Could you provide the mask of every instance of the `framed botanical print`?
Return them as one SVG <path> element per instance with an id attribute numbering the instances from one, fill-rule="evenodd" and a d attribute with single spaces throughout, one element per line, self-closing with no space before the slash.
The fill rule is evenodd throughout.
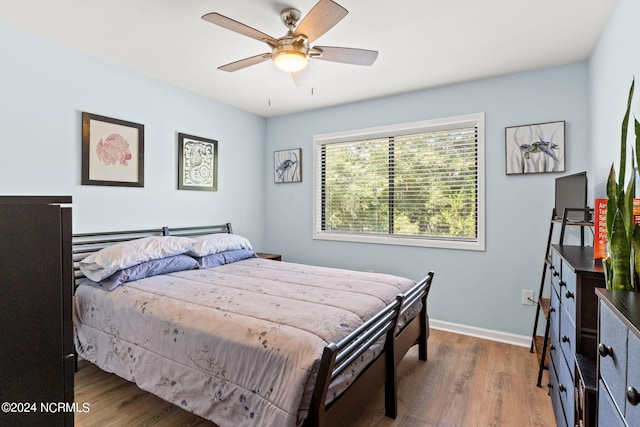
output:
<path id="1" fill-rule="evenodd" d="M 274 182 L 277 183 L 301 182 L 302 178 L 301 171 L 301 148 L 293 149 L 278 151 L 274 152 Z"/>
<path id="2" fill-rule="evenodd" d="M 178 136 L 179 156 L 178 173 L 178 190 L 185 190 L 217 191 L 217 141 L 215 140 L 179 133 Z"/>
<path id="3" fill-rule="evenodd" d="M 82 112 L 82 185 L 126 186 L 135 187 L 144 187 L 144 125 L 89 113 Z"/>

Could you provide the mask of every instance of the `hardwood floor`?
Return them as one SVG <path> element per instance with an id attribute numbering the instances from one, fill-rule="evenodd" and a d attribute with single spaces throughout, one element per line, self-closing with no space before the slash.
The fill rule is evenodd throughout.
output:
<path id="1" fill-rule="evenodd" d="M 358 427 L 495 426 L 556 426 L 547 389 L 536 387 L 537 369 L 537 357 L 525 348 L 432 329 L 428 351 L 428 362 L 422 362 L 417 359 L 417 347 L 412 348 L 399 366 L 399 405 L 398 416 L 395 420 L 384 417 L 382 391 L 377 393 L 354 425 Z M 86 361 L 81 361 L 75 377 L 75 403 L 89 403 L 90 412 L 75 414 L 75 426 L 124 426 L 133 427 L 214 426 L 214 424 L 141 390 L 134 384 L 102 371 Z M 542 384 L 547 384 L 546 371 Z"/>

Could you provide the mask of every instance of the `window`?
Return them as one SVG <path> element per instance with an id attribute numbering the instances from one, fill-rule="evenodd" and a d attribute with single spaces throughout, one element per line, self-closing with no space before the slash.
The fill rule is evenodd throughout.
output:
<path id="1" fill-rule="evenodd" d="M 476 250 L 484 250 L 484 113 L 318 136 L 314 136 L 314 239 L 321 239 Z"/>

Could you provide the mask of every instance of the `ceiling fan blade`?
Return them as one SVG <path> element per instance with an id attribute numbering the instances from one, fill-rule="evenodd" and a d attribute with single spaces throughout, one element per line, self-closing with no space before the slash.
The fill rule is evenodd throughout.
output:
<path id="1" fill-rule="evenodd" d="M 312 57 L 315 59 L 343 63 L 358 65 L 371 66 L 376 60 L 378 55 L 377 51 L 363 49 L 339 47 L 321 46 L 314 46 L 314 48 L 323 51 L 322 55 L 318 57 Z"/>
<path id="2" fill-rule="evenodd" d="M 348 11 L 338 4 L 331 0 L 320 0 L 303 19 L 295 30 L 294 35 L 304 34 L 308 38 L 308 42 L 310 43 L 324 34 L 333 27 L 347 15 Z"/>
<path id="3" fill-rule="evenodd" d="M 238 33 L 260 41 L 266 41 L 273 44 L 277 43 L 277 39 L 253 28 L 227 17 L 217 13 L 210 13 L 202 16 L 202 19 L 214 24 Z"/>
<path id="4" fill-rule="evenodd" d="M 302 87 L 311 86 L 313 83 L 313 76 L 309 66 L 308 66 L 297 72 L 292 72 L 291 74 L 296 85 L 297 86 Z"/>
<path id="5" fill-rule="evenodd" d="M 236 71 L 247 67 L 252 66 L 271 59 L 271 53 L 264 53 L 262 54 L 250 57 L 240 60 L 218 67 L 219 70 L 230 72 Z"/>

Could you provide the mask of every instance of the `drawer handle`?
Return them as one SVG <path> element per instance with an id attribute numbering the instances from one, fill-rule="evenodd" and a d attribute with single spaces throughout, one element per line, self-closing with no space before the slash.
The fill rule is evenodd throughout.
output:
<path id="1" fill-rule="evenodd" d="M 549 310 L 550 313 L 552 313 L 556 311 L 555 307 L 550 307 Z"/>
<path id="2" fill-rule="evenodd" d="M 575 295 L 571 291 L 567 290 L 565 294 L 566 298 L 570 298 L 573 299 Z"/>
<path id="3" fill-rule="evenodd" d="M 554 270 L 552 274 L 554 277 L 560 276 L 559 275 L 559 273 L 553 269 Z"/>
<path id="4" fill-rule="evenodd" d="M 607 346 L 603 343 L 598 344 L 598 351 L 601 357 L 603 357 L 603 358 L 608 356 L 613 357 L 614 353 L 613 348 L 609 346 Z"/>
<path id="5" fill-rule="evenodd" d="M 628 402 L 632 405 L 635 406 L 639 404 L 640 402 L 640 393 L 633 387 L 628 387 L 626 393 Z"/>
<path id="6" fill-rule="evenodd" d="M 561 341 L 564 343 L 566 343 L 570 341 L 569 337 L 568 337 L 565 335 L 564 335 L 561 337 Z"/>
<path id="7" fill-rule="evenodd" d="M 555 351 L 556 347 L 554 345 L 550 345 L 549 350 L 550 351 Z"/>
<path id="8" fill-rule="evenodd" d="M 566 392 L 566 388 L 563 384 L 559 384 L 558 387 L 559 391 L 562 392 Z"/>
<path id="9" fill-rule="evenodd" d="M 559 286 L 561 287 L 566 286 L 566 282 L 565 282 L 561 280 L 560 282 L 559 280 Z"/>

